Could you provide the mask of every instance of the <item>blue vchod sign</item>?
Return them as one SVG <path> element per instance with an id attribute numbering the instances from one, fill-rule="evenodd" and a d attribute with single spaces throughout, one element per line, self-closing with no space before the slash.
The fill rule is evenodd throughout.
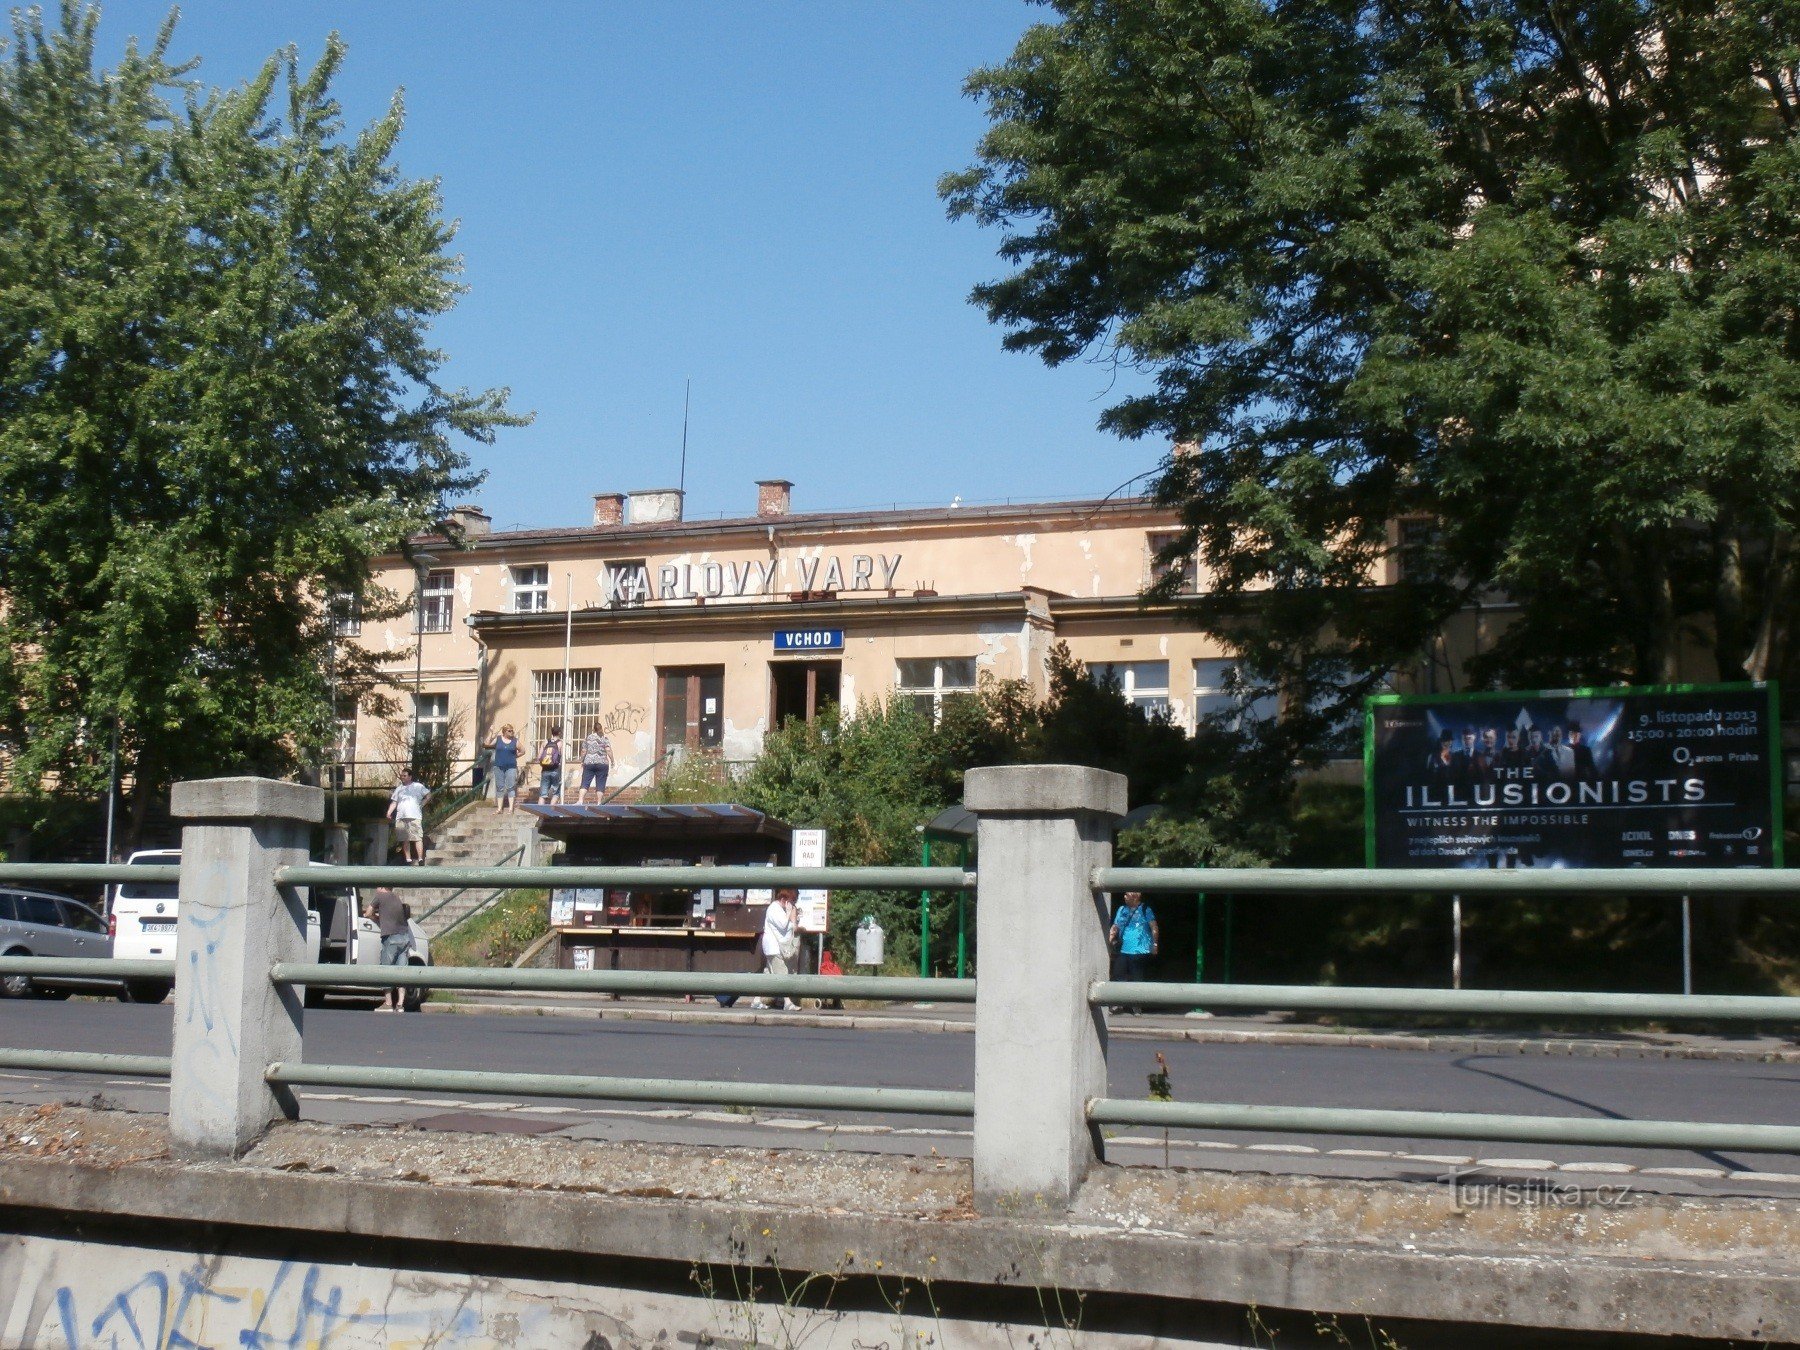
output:
<path id="1" fill-rule="evenodd" d="M 841 652 L 843 648 L 843 629 L 803 628 L 776 630 L 774 634 L 774 650 L 778 653 L 807 652 Z"/>

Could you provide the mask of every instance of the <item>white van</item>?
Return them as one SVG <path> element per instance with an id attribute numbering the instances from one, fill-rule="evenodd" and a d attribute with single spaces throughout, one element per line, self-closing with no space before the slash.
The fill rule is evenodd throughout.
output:
<path id="1" fill-rule="evenodd" d="M 127 881 L 114 887 L 107 925 L 113 939 L 112 955 L 118 959 L 176 959 L 177 884 Z M 356 891 L 349 887 L 305 887 L 308 914 L 307 960 L 316 964 L 379 965 L 382 939 L 376 922 L 363 916 Z M 133 1002 L 161 1003 L 172 989 L 172 981 L 151 979 L 128 981 L 120 998 Z M 181 853 L 177 848 L 139 851 L 127 858 L 128 865 L 180 865 Z M 414 941 L 408 964 L 430 965 L 429 940 L 416 922 L 409 921 Z M 304 991 L 308 1005 L 317 1007 L 327 991 L 367 996 L 368 990 L 309 987 Z M 415 1011 L 422 1000 L 422 990 L 408 989 L 406 1007 Z"/>
<path id="2" fill-rule="evenodd" d="M 176 947 L 177 884 L 173 882 L 146 882 L 126 881 L 113 887 L 108 910 L 108 924 L 114 959 L 175 959 Z M 132 1002 L 161 1003 L 172 989 L 172 980 L 140 979 L 126 982 L 120 998 Z M 127 860 L 128 865 L 178 865 L 181 857 L 178 849 L 157 849 L 134 852 Z"/>

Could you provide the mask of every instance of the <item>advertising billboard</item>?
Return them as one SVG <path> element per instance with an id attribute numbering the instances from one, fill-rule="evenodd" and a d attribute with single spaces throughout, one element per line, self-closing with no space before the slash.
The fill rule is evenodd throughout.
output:
<path id="1" fill-rule="evenodd" d="M 1775 688 L 1740 684 L 1430 696 L 1381 695 L 1368 703 L 1365 747 L 1367 864 L 1385 868 L 1769 867 L 1782 865 L 1780 731 Z"/>

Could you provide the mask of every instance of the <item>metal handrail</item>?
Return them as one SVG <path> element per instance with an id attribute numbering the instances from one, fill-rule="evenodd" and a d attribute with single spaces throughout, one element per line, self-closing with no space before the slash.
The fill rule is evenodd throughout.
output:
<path id="1" fill-rule="evenodd" d="M 1516 990 L 1457 990 L 1409 988 L 1168 983 L 1103 981 L 1093 984 L 1088 1001 L 1095 1006 L 1139 1005 L 1188 1008 L 1431 1014 L 1575 1016 L 1800 1023 L 1800 997 L 1785 996 L 1611 993 Z"/>
<path id="2" fill-rule="evenodd" d="M 417 917 L 416 921 L 421 923 L 435 914 L 453 900 L 467 893 L 474 886 L 461 886 Z M 492 866 L 504 867 L 510 864 L 512 860 L 523 855 L 526 850 L 527 845 L 520 845 Z M 486 899 L 490 900 L 503 892 L 495 891 Z M 455 921 L 459 923 L 469 916 L 465 915 Z M 451 928 L 457 926 L 452 923 Z M 448 927 L 445 932 L 451 931 Z"/>
<path id="3" fill-rule="evenodd" d="M 956 867 L 829 867 L 817 868 L 733 866 L 630 867 L 596 866 L 486 868 L 425 868 L 414 866 L 311 866 L 279 868 L 275 878 L 278 884 L 381 886 L 412 889 L 444 885 L 489 885 L 504 889 L 541 889 L 621 887 L 682 889 L 701 888 L 820 888 L 846 890 L 953 890 L 974 889 L 976 874 Z"/>
<path id="4" fill-rule="evenodd" d="M 431 966 L 346 966 L 283 962 L 271 966 L 270 981 L 278 985 L 325 983 L 347 987 L 512 990 L 571 993 L 601 993 L 726 994 L 969 1003 L 976 1002 L 976 980 L 965 979 L 863 976 L 775 975 L 755 973 L 707 973 Z"/>
<path id="5" fill-rule="evenodd" d="M 1090 883 L 1096 891 L 1198 892 L 1211 894 L 1292 893 L 1351 895 L 1408 893 L 1538 895 L 1641 894 L 1673 895 L 1730 894 L 1800 894 L 1800 872 L 1766 868 L 1448 869 L 1137 868 L 1105 867 L 1094 869 Z"/>
<path id="6" fill-rule="evenodd" d="M 1102 1098 L 1089 1101 L 1087 1115 L 1094 1124 L 1142 1125 L 1240 1131 L 1417 1138 L 1741 1152 L 1800 1153 L 1800 1126 L 1649 1120 L 1590 1119 L 1441 1112 L 1246 1105 L 1203 1102 L 1144 1101 Z"/>
<path id="7" fill-rule="evenodd" d="M 102 1073 L 152 1078 L 171 1078 L 171 1057 L 59 1051 L 46 1051 L 0 1048 L 0 1067 L 58 1072 Z"/>
<path id="8" fill-rule="evenodd" d="M 77 979 L 135 979 L 158 980 L 173 979 L 177 970 L 174 960 L 99 958 L 68 958 L 33 956 L 0 956 L 0 975 L 15 974 L 61 976 Z"/>
<path id="9" fill-rule="evenodd" d="M 658 756 L 630 779 L 603 795 L 598 805 L 608 804 L 666 763 L 677 753 L 675 749 L 668 749 Z"/>
<path id="10" fill-rule="evenodd" d="M 107 884 L 124 882 L 175 883 L 181 878 L 178 864 L 53 863 L 0 862 L 0 881 L 16 883 L 47 882 L 70 882 Z"/>
<path id="11" fill-rule="evenodd" d="M 264 1077 L 268 1082 L 294 1087 L 341 1087 L 398 1089 L 512 1096 L 550 1096 L 602 1100 L 858 1111 L 965 1117 L 974 1115 L 974 1093 L 959 1091 L 804 1084 L 777 1084 L 447 1070 L 277 1062 L 270 1065 Z"/>

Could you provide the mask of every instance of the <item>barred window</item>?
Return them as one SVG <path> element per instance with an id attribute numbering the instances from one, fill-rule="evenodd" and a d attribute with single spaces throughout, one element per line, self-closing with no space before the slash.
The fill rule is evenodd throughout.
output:
<path id="1" fill-rule="evenodd" d="M 562 726 L 566 744 L 578 745 L 591 730 L 603 730 L 600 668 L 570 670 L 565 693 L 564 672 L 560 669 L 534 671 L 531 712 L 526 735 L 532 751 L 547 737 L 552 726 Z"/>

